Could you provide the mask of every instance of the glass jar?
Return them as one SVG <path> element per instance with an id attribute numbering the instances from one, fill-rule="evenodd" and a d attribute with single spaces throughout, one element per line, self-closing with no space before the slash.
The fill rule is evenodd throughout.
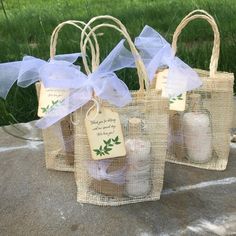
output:
<path id="1" fill-rule="evenodd" d="M 189 97 L 189 101 L 187 110 L 183 114 L 182 124 L 184 140 L 184 145 L 186 152 L 188 160 L 194 163 L 205 163 L 210 161 L 212 157 L 213 146 L 212 143 L 212 125 L 211 118 L 210 114 L 208 110 L 203 108 L 202 98 L 200 94 L 191 94 Z"/>
<path id="2" fill-rule="evenodd" d="M 125 145 L 126 143 L 127 157 L 126 155 L 128 167 L 126 174 L 126 186 L 125 184 L 126 195 L 130 197 L 141 197 L 145 196 L 150 192 L 151 188 L 151 142 L 143 137 L 142 132 L 142 123 L 141 119 L 137 118 L 130 118 L 128 124 L 129 122 L 129 136 L 126 140 Z"/>

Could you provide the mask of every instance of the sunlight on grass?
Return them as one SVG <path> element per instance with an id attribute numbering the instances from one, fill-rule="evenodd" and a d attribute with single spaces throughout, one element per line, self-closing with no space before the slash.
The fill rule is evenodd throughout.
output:
<path id="1" fill-rule="evenodd" d="M 170 42 L 174 31 L 181 19 L 190 11 L 197 8 L 201 8 L 206 10 L 216 18 L 221 34 L 221 41 L 222 39 L 219 70 L 236 72 L 236 33 L 235 29 L 236 23 L 236 1 L 232 0 L 193 0 L 189 1 L 181 0 L 102 0 L 39 0 L 35 1 L 29 0 L 7 0 L 3 1 L 7 16 L 4 13 L 3 9 L 0 9 L 0 46 L 1 52 L 0 56 L 1 62 L 20 60 L 26 54 L 46 59 L 49 59 L 49 45 L 50 35 L 55 26 L 62 21 L 72 19 L 87 21 L 92 17 L 97 15 L 106 14 L 112 15 L 117 17 L 126 25 L 131 36 L 133 38 L 139 34 L 144 25 L 148 24 L 160 32 Z M 202 21 L 197 21 L 192 23 L 183 32 L 178 43 L 178 55 L 186 62 L 192 66 L 204 69 L 208 69 L 213 37 L 213 34 L 208 24 Z M 20 122 L 36 119 L 37 101 L 34 86 L 26 89 L 17 88 L 14 86 L 9 95 L 6 102 L 0 99 L 0 126 L 16 120 Z M 80 51 L 79 47 L 80 33 L 72 27 L 66 27 L 60 34 L 57 53 L 67 53 Z M 118 33 L 111 32 L 111 30 L 105 30 L 105 34 L 100 38 L 101 46 L 101 54 L 102 58 L 116 45 L 121 37 Z M 124 70 L 118 73 L 131 89 L 137 88 L 137 83 L 136 72 L 133 70 Z"/>

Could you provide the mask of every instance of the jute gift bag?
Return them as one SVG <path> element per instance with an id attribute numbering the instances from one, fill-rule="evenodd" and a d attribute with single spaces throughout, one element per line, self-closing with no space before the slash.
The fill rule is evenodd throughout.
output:
<path id="1" fill-rule="evenodd" d="M 91 101 L 84 105 L 74 113 L 75 131 L 75 176 L 77 187 L 77 201 L 81 203 L 87 203 L 104 206 L 114 206 L 138 202 L 158 200 L 162 189 L 167 144 L 168 122 L 168 100 L 164 98 L 155 89 L 150 89 L 144 65 L 124 25 L 116 18 L 109 16 L 99 16 L 91 19 L 88 23 L 83 32 L 85 31 L 88 26 L 98 19 L 108 19 L 114 21 L 116 25 L 107 23 L 95 26 L 88 35 L 102 27 L 108 27 L 117 29 L 126 38 L 132 53 L 135 59 L 139 78 L 140 89 L 137 91 L 130 91 L 132 99 L 130 103 L 122 107 L 118 107 L 102 99 L 99 94 L 94 94 L 93 99 L 97 107 L 101 107 L 100 113 L 103 113 L 106 109 L 119 114 L 123 136 L 125 141 L 126 155 L 114 158 L 102 160 L 93 160 L 91 153 L 89 141 L 84 121 L 93 107 L 93 102 Z M 102 155 L 112 149 L 110 147 L 119 144 L 118 136 L 115 135 L 105 142 L 105 147 L 100 147 L 96 152 Z M 81 47 L 83 60 L 85 65 L 87 64 L 86 57 L 86 42 L 82 40 L 84 35 L 82 32 Z M 105 89 L 108 94 L 118 91 L 112 87 L 113 83 L 112 80 L 110 90 Z M 103 62 L 108 62 L 107 67 L 116 63 L 110 62 L 106 58 Z M 91 78 L 91 84 L 93 80 L 93 72 Z"/>
<path id="2" fill-rule="evenodd" d="M 191 21 L 197 19 L 202 19 L 208 21 L 212 28 L 214 33 L 214 40 L 212 54 L 210 64 L 210 71 L 195 69 L 201 79 L 203 84 L 199 89 L 187 94 L 187 110 L 184 112 L 172 112 L 170 116 L 170 134 L 169 138 L 170 144 L 167 159 L 168 162 L 212 170 L 225 170 L 227 165 L 230 146 L 230 131 L 232 123 L 233 107 L 233 91 L 234 75 L 231 73 L 217 71 L 220 48 L 220 34 L 216 23 L 212 16 L 202 10 L 195 10 L 186 16 L 181 22 L 174 33 L 172 46 L 175 53 L 177 49 L 177 41 L 180 34 L 184 27 Z"/>
<path id="3" fill-rule="evenodd" d="M 46 168 L 49 169 L 63 171 L 74 171 L 74 132 L 72 122 L 71 115 L 67 116 L 60 121 L 53 125 L 47 128 L 42 130 L 45 152 Z M 75 27 L 81 31 L 83 26 L 87 24 L 81 21 L 69 20 L 71 21 L 66 21 L 59 24 L 54 30 L 51 36 L 50 53 L 51 59 L 55 57 L 56 52 L 56 48 L 58 36 L 59 33 L 62 28 L 67 25 L 71 25 Z M 36 83 L 36 88 L 39 101 L 40 99 L 40 91 L 41 83 Z M 97 46 L 98 46 L 96 37 L 93 33 L 93 38 Z M 52 88 L 52 94 L 55 93 L 55 89 Z M 90 40 L 90 46 L 93 47 Z"/>
<path id="4" fill-rule="evenodd" d="M 62 171 L 74 171 L 74 157 L 73 128 L 72 124 L 70 120 L 70 116 L 67 116 L 66 118 L 50 127 L 46 129 L 42 129 L 43 140 L 44 144 L 45 157 L 46 167 L 48 169 Z M 39 100 L 40 88 L 40 83 L 36 83 L 36 87 L 38 98 Z"/>

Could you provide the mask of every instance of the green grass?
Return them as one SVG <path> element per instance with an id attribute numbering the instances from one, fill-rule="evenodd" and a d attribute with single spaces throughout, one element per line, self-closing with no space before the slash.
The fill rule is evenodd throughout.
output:
<path id="1" fill-rule="evenodd" d="M 50 35 L 55 26 L 62 21 L 72 19 L 87 21 L 92 17 L 97 15 L 106 14 L 112 15 L 119 18 L 127 27 L 132 38 L 138 35 L 146 23 L 153 27 L 161 33 L 170 43 L 174 31 L 181 19 L 190 11 L 197 8 L 201 8 L 206 10 L 215 17 L 219 27 L 221 35 L 221 52 L 219 66 L 219 70 L 223 71 L 236 72 L 236 0 L 138 0 L 39 0 L 6 0 L 3 1 L 6 12 L 5 16 L 3 9 L 0 9 L 0 61 L 3 62 L 19 60 L 26 54 L 46 59 L 49 59 L 49 45 Z M 178 56 L 192 66 L 204 69 L 208 69 L 212 46 L 213 34 L 208 24 L 202 21 L 197 21 L 192 23 L 184 30 L 178 43 Z M 37 110 L 37 100 L 34 86 L 24 89 L 14 86 L 8 96 L 6 101 L 0 100 L 0 125 L 18 122 L 26 122 L 37 118 L 36 114 Z M 72 27 L 66 27 L 60 34 L 57 53 L 67 53 L 80 51 L 79 46 L 80 32 Z M 105 34 L 100 37 L 102 58 L 116 45 L 121 37 L 119 34 L 111 30 L 104 30 Z M 128 84 L 129 88 L 137 88 L 137 81 L 136 73 L 132 70 L 123 70 L 118 75 Z"/>

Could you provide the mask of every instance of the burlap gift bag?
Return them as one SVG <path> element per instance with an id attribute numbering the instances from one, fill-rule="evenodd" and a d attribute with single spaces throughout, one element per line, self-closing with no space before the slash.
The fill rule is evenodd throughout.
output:
<path id="1" fill-rule="evenodd" d="M 49 169 L 63 171 L 74 171 L 74 131 L 72 123 L 71 116 L 69 115 L 60 121 L 47 128 L 42 130 L 45 152 L 46 168 Z M 71 25 L 75 27 L 81 31 L 85 23 L 81 21 L 73 21 L 66 21 L 59 24 L 54 30 L 51 37 L 50 54 L 51 58 L 55 58 L 54 57 L 56 53 L 56 48 L 58 36 L 59 33 L 62 28 L 67 25 Z M 40 101 L 40 91 L 41 83 L 37 83 L 36 86 L 37 94 Z M 98 46 L 96 36 L 93 33 L 93 37 L 97 48 Z M 90 46 L 93 47 L 90 40 Z"/>
<path id="2" fill-rule="evenodd" d="M 73 132 L 73 128 L 69 115 L 66 118 L 50 127 L 46 129 L 42 129 L 42 132 L 44 144 L 45 157 L 46 167 L 48 169 L 63 171 L 73 171 L 74 167 L 74 151 Z M 40 83 L 36 83 L 36 87 L 38 99 L 39 99 L 40 89 Z"/>
<path id="3" fill-rule="evenodd" d="M 126 156 L 97 161 L 92 159 L 87 133 L 84 121 L 93 104 L 92 100 L 84 105 L 74 113 L 74 122 L 78 123 L 75 127 L 75 176 L 77 187 L 77 201 L 81 203 L 87 203 L 106 206 L 114 206 L 138 202 L 158 200 L 162 189 L 167 143 L 168 121 L 168 103 L 167 99 L 163 98 L 158 91 L 149 88 L 148 81 L 144 65 L 123 24 L 116 18 L 109 16 L 102 16 L 91 19 L 87 26 L 99 19 L 108 19 L 114 21 L 118 26 L 108 23 L 96 26 L 91 31 L 88 36 L 97 29 L 104 26 L 114 28 L 121 32 L 126 39 L 135 58 L 139 77 L 140 90 L 136 91 L 130 91 L 132 99 L 131 102 L 123 107 L 118 107 L 104 100 L 95 96 L 94 99 L 98 100 L 103 109 L 110 109 L 119 114 L 123 134 L 126 146 Z M 81 43 L 83 55 L 83 60 L 86 66 L 86 44 L 82 38 Z M 111 85 L 111 91 L 107 89 L 107 93 L 116 92 Z M 106 57 L 107 67 L 116 63 L 109 63 Z M 118 140 L 112 139 L 113 144 Z M 93 72 L 90 78 L 93 79 Z M 110 144 L 108 139 L 106 143 Z M 144 83 L 146 88 L 144 89 Z"/>
<path id="4" fill-rule="evenodd" d="M 210 65 L 210 71 L 206 71 L 198 69 L 195 70 L 202 80 L 203 84 L 199 89 L 187 94 L 187 111 L 183 112 L 172 112 L 170 116 L 170 137 L 169 135 L 170 146 L 168 152 L 167 161 L 173 163 L 181 164 L 194 167 L 212 170 L 225 170 L 227 165 L 230 147 L 230 131 L 232 123 L 233 105 L 233 91 L 234 75 L 231 73 L 217 71 L 220 47 L 220 37 L 217 25 L 213 17 L 203 10 L 196 10 L 187 15 L 178 26 L 173 36 L 172 48 L 175 52 L 177 49 L 177 40 L 184 27 L 191 21 L 197 19 L 205 19 L 211 26 L 214 33 L 214 42 Z"/>

